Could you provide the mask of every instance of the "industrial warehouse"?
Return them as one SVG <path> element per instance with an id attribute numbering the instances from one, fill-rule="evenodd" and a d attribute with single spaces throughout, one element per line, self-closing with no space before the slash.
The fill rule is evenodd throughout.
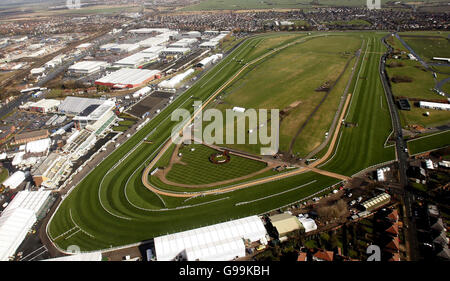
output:
<path id="1" fill-rule="evenodd" d="M 106 62 L 100 61 L 83 61 L 75 64 L 69 67 L 68 70 L 69 74 L 74 75 L 88 75 L 99 71 L 105 68 L 110 65 Z"/>
<path id="2" fill-rule="evenodd" d="M 128 88 L 134 88 L 142 86 L 153 80 L 161 78 L 161 72 L 158 70 L 152 70 L 132 69 L 124 68 L 111 73 L 100 79 L 95 81 L 95 85 L 101 85 L 119 89 Z"/>

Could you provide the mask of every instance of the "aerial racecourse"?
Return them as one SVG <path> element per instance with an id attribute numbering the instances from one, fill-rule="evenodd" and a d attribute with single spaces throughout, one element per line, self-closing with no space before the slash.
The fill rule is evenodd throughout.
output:
<path id="1" fill-rule="evenodd" d="M 70 190 L 48 223 L 47 233 L 53 244 L 64 253 L 71 245 L 77 245 L 84 252 L 94 251 L 135 244 L 155 237 L 267 212 L 326 194 L 342 185 L 364 169 L 396 159 L 395 147 L 386 142 L 393 130 L 391 118 L 379 71 L 380 57 L 387 51 L 381 40 L 387 33 L 356 32 L 291 32 L 254 35 L 245 39 L 165 108 L 135 132 Z M 278 124 L 278 150 L 271 155 L 260 153 L 267 145 L 259 140 L 254 143 L 233 143 L 227 142 L 211 143 L 193 138 L 191 142 L 175 142 L 172 136 L 174 132 L 186 139 L 186 134 L 199 117 L 205 119 L 204 112 L 213 109 L 224 114 L 234 108 L 275 110 L 280 113 L 267 123 L 266 130 Z M 257 122 L 256 128 L 247 127 L 244 134 L 246 141 L 264 128 Z M 189 113 L 189 119 L 182 123 L 171 115 L 181 109 Z M 203 120 L 200 132 L 207 129 L 213 120 Z M 225 140 L 228 133 L 224 130 L 221 135 Z M 223 120 L 225 126 L 231 123 Z"/>

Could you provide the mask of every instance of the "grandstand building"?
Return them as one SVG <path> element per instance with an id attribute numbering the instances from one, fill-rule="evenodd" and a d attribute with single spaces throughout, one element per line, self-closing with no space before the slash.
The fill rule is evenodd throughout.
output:
<path id="1" fill-rule="evenodd" d="M 56 153 L 52 153 L 43 161 L 35 165 L 31 171 L 32 178 L 36 186 L 41 187 L 45 187 L 50 189 L 54 189 L 58 187 L 59 182 L 65 179 L 70 174 L 71 170 L 72 164 L 66 156 Z"/>

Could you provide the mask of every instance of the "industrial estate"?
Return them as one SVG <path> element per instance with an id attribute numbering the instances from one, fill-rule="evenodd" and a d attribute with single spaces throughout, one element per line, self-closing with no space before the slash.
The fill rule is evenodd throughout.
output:
<path id="1" fill-rule="evenodd" d="M 0 179 L 0 260 L 5 261 L 323 261 L 406 261 L 449 260 L 450 182 L 450 16 L 447 3 L 391 2 L 377 9 L 355 1 L 336 4 L 331 1 L 314 1 L 300 6 L 274 1 L 267 7 L 254 1 L 181 1 L 159 0 L 149 3 L 101 1 L 83 3 L 75 8 L 53 0 L 44 5 L 29 3 L 1 4 L 0 59 Z M 262 133 L 274 134 L 277 126 L 277 150 L 263 154 Z M 213 143 L 196 139 L 207 132 L 215 137 Z M 277 118 L 262 115 L 260 110 L 277 110 Z M 189 118 L 182 124 L 175 113 L 187 112 Z M 241 143 L 234 134 L 244 124 Z M 233 112 L 233 119 L 217 118 Z M 205 111 L 214 112 L 213 118 L 206 117 Z M 181 143 L 174 141 L 174 135 L 183 138 Z M 375 246 L 376 258 L 368 249 Z"/>

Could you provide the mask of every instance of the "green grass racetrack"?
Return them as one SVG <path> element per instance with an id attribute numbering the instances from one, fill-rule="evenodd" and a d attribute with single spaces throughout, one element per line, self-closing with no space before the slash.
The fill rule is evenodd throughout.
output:
<path id="1" fill-rule="evenodd" d="M 247 62 L 264 54 L 270 50 L 254 52 L 254 46 L 260 41 L 275 35 L 269 34 L 249 38 L 224 59 L 181 96 L 177 99 L 101 163 L 64 199 L 48 225 L 48 234 L 57 247 L 63 250 L 72 245 L 77 245 L 84 251 L 103 249 L 142 241 L 161 235 L 199 227 L 255 214 L 259 214 L 298 201 L 339 182 L 338 180 L 311 172 L 301 174 L 227 193 L 189 199 L 160 196 L 146 189 L 141 182 L 142 171 L 168 138 L 175 122 L 170 121 L 170 113 L 175 109 L 181 107 L 192 111 L 193 100 L 205 100 L 231 77 L 244 66 L 236 62 L 242 58 Z M 368 51 L 356 70 L 362 68 L 360 76 L 367 77 L 353 82 L 350 90 L 354 94 L 347 121 L 359 123 L 356 128 L 343 128 L 341 140 L 334 156 L 322 169 L 350 175 L 371 165 L 394 159 L 394 148 L 384 148 L 383 144 L 391 131 L 391 123 L 378 72 L 378 65 L 380 54 L 384 49 L 379 41 L 382 35 L 374 33 L 355 33 L 354 36 L 363 36 L 366 43 L 370 38 Z M 141 142 L 146 136 L 153 144 Z M 299 38 L 307 35 L 299 33 Z M 295 38 L 282 43 L 292 42 Z"/>

